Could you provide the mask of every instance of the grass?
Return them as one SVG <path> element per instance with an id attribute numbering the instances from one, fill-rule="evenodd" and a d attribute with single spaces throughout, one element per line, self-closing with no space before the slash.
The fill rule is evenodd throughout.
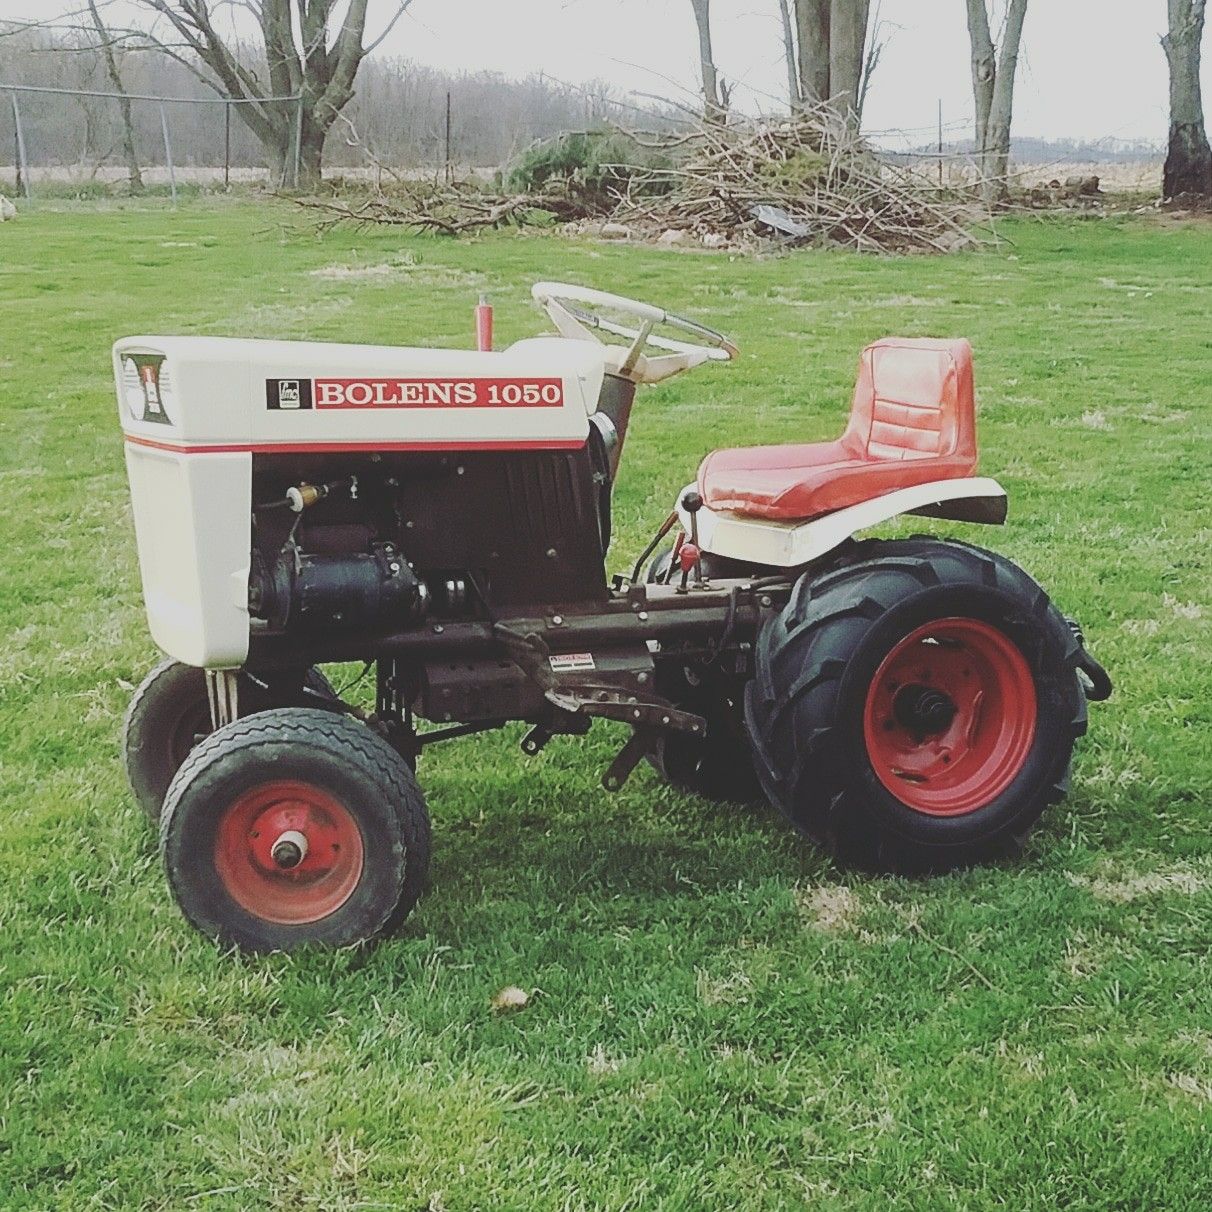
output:
<path id="1" fill-rule="evenodd" d="M 0 229 L 0 606 L 5 622 L 0 649 L 0 1203 L 4 1208 L 341 1209 L 1207 1208 L 1212 1200 L 1212 872 L 1208 807 L 1212 781 L 1212 531 L 1209 498 L 1212 228 L 1118 220 L 1009 225 L 1012 247 L 944 259 L 875 260 L 821 252 L 760 261 L 522 236 L 449 243 L 382 230 L 314 236 L 290 210 L 211 201 L 169 210 L 154 204 L 41 208 Z M 491 292 L 503 341 L 540 331 L 526 288 L 538 277 L 568 278 L 663 302 L 733 332 L 745 352 L 736 368 L 699 371 L 642 397 L 618 494 L 617 568 L 643 541 L 705 450 L 718 444 L 824 438 L 840 430 L 859 347 L 883 333 L 968 335 L 976 346 L 983 466 L 1009 487 L 1013 513 L 1005 531 L 939 526 L 1017 557 L 1081 620 L 1119 685 L 1114 700 L 1094 711 L 1069 800 L 1050 814 L 1018 864 L 923 882 L 866 879 L 837 869 L 766 811 L 736 811 L 676 794 L 643 770 L 613 799 L 596 782 L 621 738 L 607 726 L 524 760 L 514 730 L 434 752 L 420 770 L 436 823 L 433 890 L 399 936 L 373 952 L 239 959 L 193 935 L 168 899 L 152 837 L 123 785 L 116 740 L 129 690 L 156 658 L 145 631 L 107 353 L 115 336 L 145 331 L 465 345 L 477 292 Z M 511 983 L 532 994 L 526 1009 L 497 1016 L 489 999 Z"/>

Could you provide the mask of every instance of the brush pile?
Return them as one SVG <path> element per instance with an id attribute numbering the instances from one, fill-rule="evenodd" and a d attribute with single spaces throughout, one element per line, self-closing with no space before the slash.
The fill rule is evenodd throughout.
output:
<path id="1" fill-rule="evenodd" d="M 821 106 L 774 124 L 739 126 L 702 125 L 682 140 L 686 155 L 669 173 L 674 182 L 670 192 L 650 198 L 632 191 L 611 217 L 635 230 L 659 235 L 672 229 L 690 232 L 700 242 L 717 246 L 761 238 L 844 247 L 869 252 L 950 252 L 979 242 L 973 229 L 976 212 L 961 200 L 944 198 L 912 170 L 881 159 L 831 107 Z"/>
<path id="2" fill-rule="evenodd" d="M 724 249 L 803 244 L 843 247 L 865 252 L 951 252 L 978 243 L 979 212 L 961 197 L 943 195 L 910 169 L 881 158 L 835 110 L 824 104 L 777 123 L 699 123 L 675 134 L 625 135 L 637 152 L 635 164 L 610 164 L 608 176 L 591 181 L 577 168 L 560 178 L 549 174 L 524 189 L 517 170 L 508 179 L 509 193 L 460 183 L 405 183 L 379 190 L 359 203 L 337 199 L 305 199 L 299 204 L 326 212 L 324 223 L 393 224 L 454 235 L 478 229 L 561 223 L 591 234 Z"/>

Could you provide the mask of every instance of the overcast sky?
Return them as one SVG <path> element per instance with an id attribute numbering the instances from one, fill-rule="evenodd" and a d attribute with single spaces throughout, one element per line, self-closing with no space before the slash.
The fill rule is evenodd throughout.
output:
<path id="1" fill-rule="evenodd" d="M 696 72 L 695 30 L 689 0 L 417 0 L 378 51 L 452 69 L 491 69 L 517 76 L 540 72 L 577 84 L 598 77 L 625 89 L 674 96 L 694 87 Z M 1015 133 L 1023 135 L 1165 140 L 1168 75 L 1159 39 L 1165 23 L 1166 0 L 1030 0 L 1015 108 Z M 933 135 L 940 98 L 949 139 L 968 135 L 972 113 L 964 0 L 871 0 L 880 11 L 880 38 L 887 42 L 868 100 L 864 126 L 871 132 L 908 129 L 915 144 Z M 774 109 L 786 95 L 776 0 L 714 0 L 712 7 L 717 61 L 746 109 Z M 27 18 L 74 6 L 60 0 L 0 0 L 0 17 Z M 372 34 L 395 6 L 391 0 L 370 0 Z M 1205 95 L 1212 98 L 1212 52 L 1204 63 Z M 114 0 L 112 12 L 130 6 Z M 999 14 L 1005 0 L 992 0 Z"/>

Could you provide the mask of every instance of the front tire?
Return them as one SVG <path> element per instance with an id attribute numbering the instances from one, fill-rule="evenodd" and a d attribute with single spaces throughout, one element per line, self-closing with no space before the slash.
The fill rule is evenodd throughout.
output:
<path id="1" fill-rule="evenodd" d="M 429 864 L 430 826 L 424 799 L 410 768 L 398 753 L 362 723 L 324 710 L 285 708 L 236 721 L 210 735 L 189 755 L 170 786 L 161 823 L 161 848 L 170 889 L 187 919 L 205 935 L 250 952 L 288 951 L 309 943 L 339 947 L 368 942 L 394 930 L 413 908 L 423 889 Z"/>
<path id="2" fill-rule="evenodd" d="M 756 675 L 746 692 L 746 715 L 759 776 L 767 793 L 797 828 L 825 844 L 841 861 L 876 872 L 916 874 L 979 864 L 1017 851 L 1045 808 L 1064 796 L 1074 742 L 1086 729 L 1086 703 L 1076 672 L 1081 646 L 1039 585 L 1005 557 L 957 542 L 916 539 L 857 543 L 841 565 L 802 577 L 785 609 L 759 634 Z"/>
<path id="3" fill-rule="evenodd" d="M 157 665 L 134 692 L 124 720 L 122 741 L 125 770 L 133 796 L 153 825 L 158 822 L 169 784 L 191 750 L 212 730 L 204 669 L 182 664 L 170 658 Z M 241 674 L 238 696 L 241 717 L 275 707 L 331 705 L 337 709 L 341 702 L 333 687 L 318 669 L 311 667 L 299 678 L 278 683 L 263 683 L 245 672 Z"/>

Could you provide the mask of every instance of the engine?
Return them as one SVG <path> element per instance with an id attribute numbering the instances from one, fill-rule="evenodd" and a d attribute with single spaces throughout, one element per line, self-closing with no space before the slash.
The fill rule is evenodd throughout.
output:
<path id="1" fill-rule="evenodd" d="M 337 554 L 318 554 L 299 550 L 294 544 L 284 547 L 270 563 L 258 552 L 254 553 L 250 574 L 249 593 L 249 614 L 276 629 L 344 627 L 373 629 L 419 621 L 425 616 L 430 595 L 426 584 L 417 577 L 392 542 L 374 542 L 368 550 Z"/>
<path id="2" fill-rule="evenodd" d="M 305 650 L 336 632 L 368 639 L 446 620 L 492 619 L 501 609 L 550 601 L 594 600 L 605 593 L 603 562 L 609 538 L 610 450 L 600 429 L 590 426 L 585 445 L 573 451 L 450 452 L 378 452 L 301 457 L 254 458 L 251 548 L 247 587 L 248 610 L 253 628 L 288 634 Z"/>

